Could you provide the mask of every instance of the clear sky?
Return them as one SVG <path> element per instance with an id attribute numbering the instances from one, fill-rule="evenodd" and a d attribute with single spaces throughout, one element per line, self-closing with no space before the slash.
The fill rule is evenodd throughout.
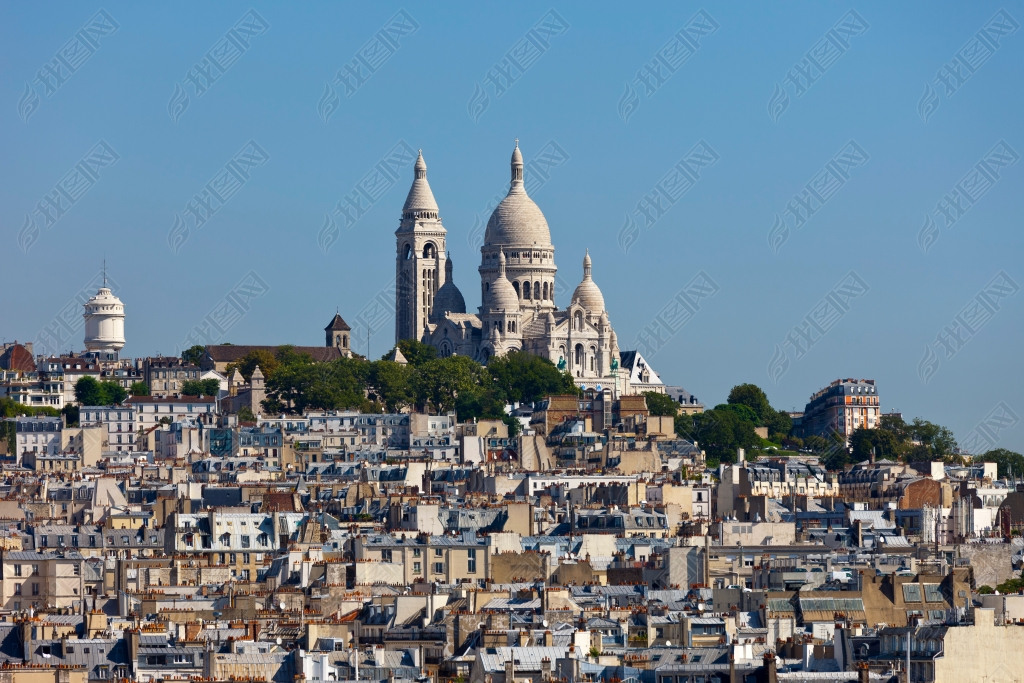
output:
<path id="1" fill-rule="evenodd" d="M 32 341 L 59 323 L 62 308 L 98 275 L 103 257 L 127 311 L 125 355 L 171 354 L 206 319 L 228 330 L 206 333 L 210 342 L 319 344 L 336 307 L 356 329 L 355 351 L 366 352 L 364 320 L 372 320 L 371 356 L 382 356 L 393 341 L 393 319 L 370 309 L 394 275 L 394 233 L 413 171 L 402 150 L 423 148 L 457 277 L 471 311 L 479 304 L 478 251 L 471 232 L 496 195 L 507 188 L 509 156 L 517 136 L 528 165 L 545 148 L 547 165 L 527 167 L 527 183 L 549 221 L 561 280 L 569 290 L 579 281 L 586 247 L 623 350 L 641 346 L 667 383 L 683 385 L 710 406 L 723 401 L 734 383 L 757 382 L 778 408 L 801 409 L 811 393 L 840 376 L 877 379 L 883 408 L 949 425 L 961 440 L 1024 450 L 1024 307 L 1021 222 L 1024 139 L 1024 4 L 921 2 L 844 4 L 822 3 L 565 3 L 363 3 L 107 3 L 99 7 L 78 3 L 4 3 L 0 10 L 0 200 L 4 281 L 0 303 L 0 338 Z M 200 226 L 185 206 L 213 191 L 226 198 Z M 82 347 L 80 308 L 60 337 L 68 350 Z M 259 283 L 240 296 L 235 286 L 251 271 Z M 362 186 L 357 208 L 343 202 Z"/>

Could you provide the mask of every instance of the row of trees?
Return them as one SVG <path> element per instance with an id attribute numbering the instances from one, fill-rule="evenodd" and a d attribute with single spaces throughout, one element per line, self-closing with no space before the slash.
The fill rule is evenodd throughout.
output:
<path id="1" fill-rule="evenodd" d="M 707 455 L 709 463 L 733 462 L 738 449 L 743 448 L 750 459 L 766 454 L 793 451 L 817 454 L 826 468 L 837 471 L 849 464 L 874 457 L 910 462 L 943 460 L 950 463 L 963 461 L 954 434 L 950 429 L 920 418 L 907 422 L 895 415 L 882 416 L 875 429 L 859 428 L 851 436 L 848 448 L 844 435 L 836 433 L 826 437 L 813 435 L 802 438 L 793 434 L 792 421 L 786 412 L 772 407 L 764 391 L 752 383 L 733 386 L 726 402 L 697 415 L 681 415 L 679 406 L 668 396 L 651 392 L 645 394 L 651 415 L 669 415 L 675 417 L 676 432 L 683 437 L 697 442 Z M 1024 477 L 1024 455 L 1004 449 L 995 449 L 976 457 L 978 461 L 997 462 L 999 477 L 1005 477 L 1014 472 Z M 757 428 L 765 428 L 767 439 L 758 435 Z"/>
<path id="2" fill-rule="evenodd" d="M 292 347 L 282 347 L 275 352 L 255 349 L 226 369 L 230 374 L 236 367 L 247 381 L 258 364 L 265 378 L 267 397 L 263 406 L 270 413 L 299 413 L 311 409 L 353 409 L 394 412 L 407 408 L 437 413 L 455 410 L 461 420 L 480 418 L 503 418 L 515 431 L 519 424 L 504 414 L 505 403 L 535 401 L 552 394 L 577 394 L 578 390 L 570 376 L 545 359 L 527 353 L 512 353 L 491 360 L 486 367 L 465 356 L 438 357 L 433 347 L 414 340 L 404 340 L 398 345 L 408 364 L 397 363 L 385 357 L 371 362 L 358 358 L 344 358 L 325 363 L 314 363 L 310 355 L 297 352 Z"/>
<path id="3" fill-rule="evenodd" d="M 651 415 L 671 416 L 675 418 L 675 428 L 678 435 L 698 443 L 712 465 L 722 462 L 734 462 L 738 449 L 743 448 L 751 458 L 755 457 L 775 441 L 780 441 L 788 435 L 792 426 L 791 419 L 786 412 L 772 408 L 763 390 L 752 384 L 743 384 L 732 387 L 726 403 L 697 414 L 680 414 L 680 407 L 668 396 L 652 392 L 644 393 Z M 757 428 L 764 428 L 770 438 L 764 439 L 757 434 Z"/>

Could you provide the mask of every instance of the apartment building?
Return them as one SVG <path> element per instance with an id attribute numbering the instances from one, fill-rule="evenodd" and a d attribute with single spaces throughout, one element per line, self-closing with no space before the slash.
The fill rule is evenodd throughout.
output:
<path id="1" fill-rule="evenodd" d="M 880 404 L 875 379 L 836 379 L 825 387 L 812 395 L 800 420 L 799 430 L 804 437 L 812 435 L 827 437 L 836 433 L 842 434 L 848 440 L 857 428 L 874 428 L 878 426 L 880 418 Z"/>
<path id="2" fill-rule="evenodd" d="M 127 401 L 125 405 L 117 406 L 81 406 L 79 422 L 82 427 L 101 425 L 106 426 L 106 449 L 110 451 L 125 452 L 132 452 L 136 451 L 135 437 L 136 431 L 141 425 L 136 422 L 137 412 L 134 406 Z"/>

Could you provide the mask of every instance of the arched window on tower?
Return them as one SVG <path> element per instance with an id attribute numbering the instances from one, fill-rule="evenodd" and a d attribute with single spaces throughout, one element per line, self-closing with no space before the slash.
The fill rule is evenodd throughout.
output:
<path id="1" fill-rule="evenodd" d="M 412 249 L 411 245 L 407 244 L 406 243 L 404 250 L 404 257 L 406 260 L 411 259 L 412 255 Z"/>
<path id="2" fill-rule="evenodd" d="M 531 299 L 531 286 L 529 281 L 525 281 L 522 285 L 523 289 L 523 298 L 527 300 Z"/>
<path id="3" fill-rule="evenodd" d="M 424 247 L 423 252 L 423 258 L 434 258 L 436 254 L 435 246 L 431 243 L 427 243 Z"/>
<path id="4" fill-rule="evenodd" d="M 548 283 L 546 282 L 544 283 L 543 284 L 543 300 L 548 302 L 549 298 Z"/>
<path id="5" fill-rule="evenodd" d="M 541 298 L 541 286 L 539 280 L 538 282 L 534 282 L 533 291 L 535 299 L 540 300 Z"/>
<path id="6" fill-rule="evenodd" d="M 574 352 L 574 365 L 578 368 L 583 367 L 584 361 L 584 349 L 582 344 L 576 344 Z"/>
<path id="7" fill-rule="evenodd" d="M 591 346 L 589 350 L 589 359 L 590 371 L 593 372 L 595 371 L 596 359 L 596 347 Z"/>
<path id="8" fill-rule="evenodd" d="M 519 282 L 515 281 L 511 284 L 513 284 L 513 289 L 515 290 L 517 297 L 521 298 Z"/>

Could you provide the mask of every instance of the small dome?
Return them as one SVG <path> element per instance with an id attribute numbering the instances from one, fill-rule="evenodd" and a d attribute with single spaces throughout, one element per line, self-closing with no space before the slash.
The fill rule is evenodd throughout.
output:
<path id="1" fill-rule="evenodd" d="M 581 305 L 590 313 L 602 314 L 605 310 L 605 305 L 602 292 L 593 280 L 591 272 L 592 266 L 588 251 L 585 256 L 583 264 L 584 268 L 584 277 L 582 281 L 576 289 L 571 299 L 572 303 Z"/>
<path id="2" fill-rule="evenodd" d="M 485 310 L 502 310 L 518 312 L 520 307 L 519 296 L 505 275 L 505 257 L 503 251 L 499 251 L 499 274 L 491 284 L 487 293 Z"/>
<path id="3" fill-rule="evenodd" d="M 449 255 L 446 261 L 445 270 L 445 281 L 435 294 L 433 306 L 430 317 L 430 323 L 439 323 L 447 312 L 456 313 L 466 313 L 465 301 L 461 292 L 455 284 L 453 277 L 453 263 Z"/>
<path id="4" fill-rule="evenodd" d="M 540 246 L 547 247 L 551 245 L 550 231 L 546 219 L 540 209 L 526 193 L 523 180 L 523 160 L 517 142 L 511 159 L 511 181 L 509 193 L 495 208 L 488 221 L 485 233 L 485 245 L 501 245 L 505 247 L 528 246 Z"/>
<path id="5" fill-rule="evenodd" d="M 427 169 L 421 149 L 414 167 L 414 180 L 403 208 L 403 218 L 414 218 L 418 215 L 425 218 L 438 218 L 439 209 L 427 179 Z"/>

